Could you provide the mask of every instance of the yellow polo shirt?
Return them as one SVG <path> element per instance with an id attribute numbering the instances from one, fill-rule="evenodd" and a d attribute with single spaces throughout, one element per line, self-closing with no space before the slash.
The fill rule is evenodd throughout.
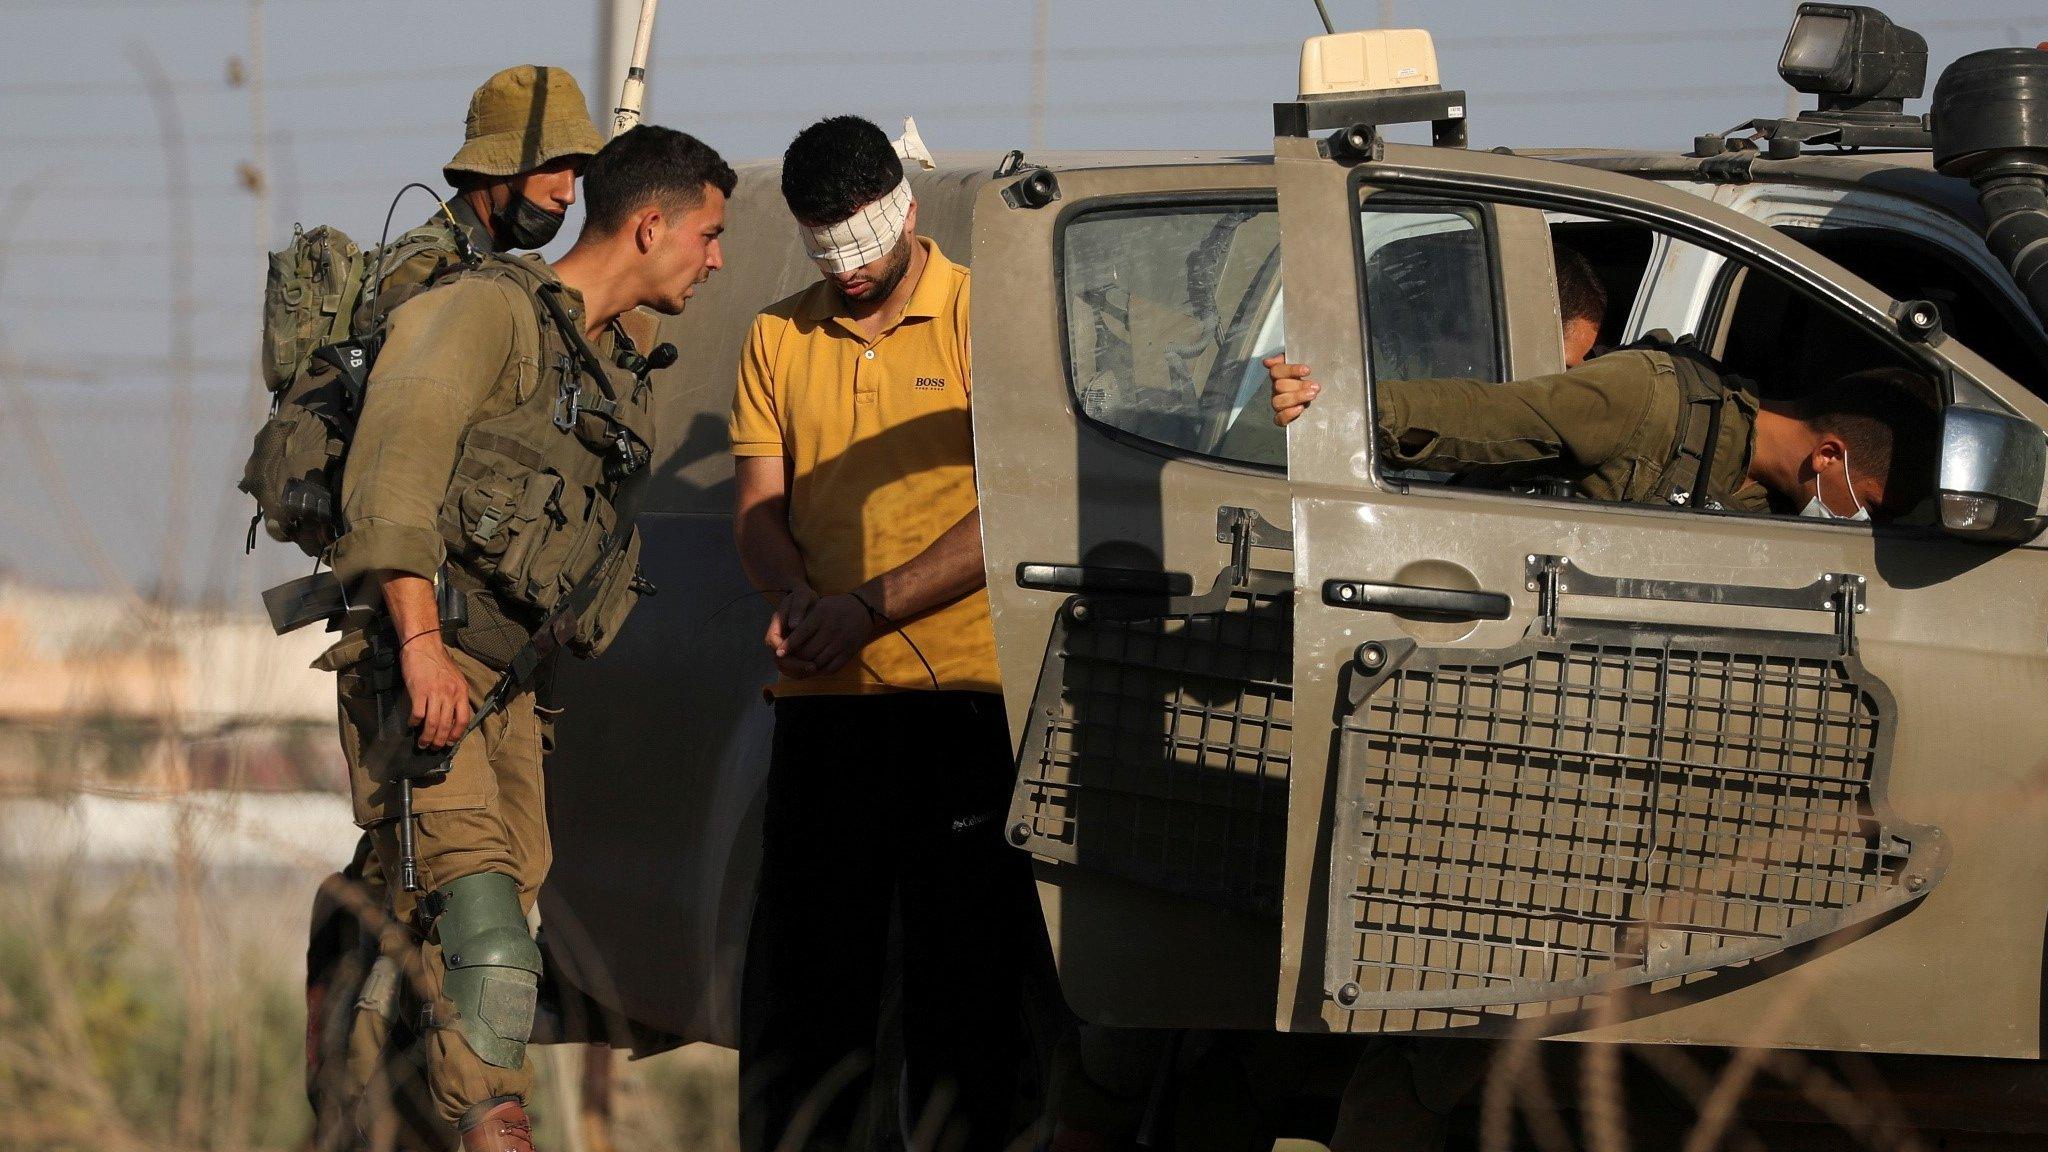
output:
<path id="1" fill-rule="evenodd" d="M 829 281 L 822 281 L 764 310 L 754 320 L 741 360 L 729 432 L 735 456 L 781 456 L 789 483 L 789 523 L 810 583 L 821 595 L 843 593 L 914 558 L 976 506 L 970 425 L 969 272 L 948 260 L 932 241 L 921 237 L 928 259 L 901 318 L 872 341 L 862 339 Z M 883 630 L 837 673 L 775 684 L 776 695 L 851 694 L 934 688 L 949 690 L 1000 691 L 987 594 L 982 590 L 900 623 L 904 635 Z"/>

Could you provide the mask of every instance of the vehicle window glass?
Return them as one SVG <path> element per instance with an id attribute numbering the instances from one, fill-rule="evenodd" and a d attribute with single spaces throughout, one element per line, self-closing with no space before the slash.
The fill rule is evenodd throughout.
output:
<path id="1" fill-rule="evenodd" d="M 1279 223 L 1272 204 L 1143 208 L 1092 213 L 1070 222 L 1063 231 L 1061 260 L 1070 381 L 1080 412 L 1103 425 L 1170 447 L 1238 462 L 1283 467 L 1284 439 L 1272 426 L 1260 358 L 1283 346 L 1279 294 Z"/>
<path id="2" fill-rule="evenodd" d="M 1610 347 L 1622 343 L 1640 289 L 1645 279 L 1652 248 L 1652 234 L 1647 227 L 1631 223 L 1600 220 L 1572 214 L 1553 213 L 1550 231 L 1560 259 L 1570 260 L 1575 252 L 1592 273 L 1597 296 L 1604 297 L 1598 321 L 1598 342 Z"/>
<path id="3" fill-rule="evenodd" d="M 1874 328 L 1836 313 L 1776 271 L 1724 258 L 1675 237 L 1576 216 L 1551 221 L 1561 269 L 1570 250 L 1583 290 L 1560 291 L 1559 316 L 1596 320 L 1597 340 L 1584 325 L 1564 330 L 1568 356 L 1583 362 L 1565 375 L 1500 384 L 1474 348 L 1448 352 L 1433 360 L 1412 349 L 1382 350 L 1375 332 L 1373 354 L 1381 468 L 1392 477 L 1541 496 L 1692 508 L 1693 462 L 1712 440 L 1715 480 L 1705 507 L 1798 515 L 1810 496 L 1806 486 L 1771 487 L 1784 470 L 1755 472 L 1754 411 L 1760 402 L 1836 437 L 1864 438 L 1887 472 L 1859 479 L 1860 491 L 1891 494 L 1890 516 L 1914 521 L 1924 516 L 1939 428 L 1939 383 Z M 1443 313 L 1463 311 L 1467 328 L 1489 323 L 1479 278 L 1457 280 L 1448 264 L 1425 278 L 1395 280 Z M 1668 345 L 1642 339 L 1634 350 L 1611 347 L 1616 290 L 1644 249 L 1660 254 L 1635 308 L 1635 327 L 1660 329 Z M 1750 399 L 1720 407 L 1735 423 L 1713 423 L 1714 398 L 1726 389 L 1749 393 Z M 1476 248 L 1482 234 L 1470 227 L 1418 236 L 1446 246 L 1454 236 Z M 1847 515 L 1852 496 L 1837 471 L 1831 484 L 1836 514 Z M 1456 341 L 1459 321 L 1442 321 L 1436 330 L 1446 342 Z M 1470 258 L 1483 269 L 1483 250 Z"/>
<path id="4" fill-rule="evenodd" d="M 1929 300 L 1939 311 L 1945 332 L 1980 354 L 2035 394 L 2048 398 L 2048 348 L 2044 348 L 2037 326 L 1960 257 L 1916 236 L 1872 228 L 1808 228 L 1784 228 L 1785 233 L 1835 260 L 1894 298 Z"/>
<path id="5" fill-rule="evenodd" d="M 1724 330 L 1719 359 L 1724 368 L 1745 380 L 1765 400 L 1800 403 L 1825 384 L 1849 373 L 1880 367 L 1907 367 L 1905 360 L 1861 326 L 1824 307 L 1776 275 L 1735 264 L 1727 274 L 1729 286 L 1721 320 Z"/>
<path id="6" fill-rule="evenodd" d="M 1361 266 L 1363 271 L 1369 367 L 1374 379 L 1466 378 L 1499 380 L 1494 294 L 1483 220 L 1477 209 L 1451 208 L 1382 209 L 1370 203 L 1361 214 Z"/>

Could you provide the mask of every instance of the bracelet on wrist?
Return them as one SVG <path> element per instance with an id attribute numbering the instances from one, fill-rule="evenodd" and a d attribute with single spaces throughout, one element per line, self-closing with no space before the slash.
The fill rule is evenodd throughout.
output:
<path id="1" fill-rule="evenodd" d="M 877 608 L 855 589 L 846 593 L 864 608 L 869 616 L 871 623 L 884 623 L 887 619 Z"/>

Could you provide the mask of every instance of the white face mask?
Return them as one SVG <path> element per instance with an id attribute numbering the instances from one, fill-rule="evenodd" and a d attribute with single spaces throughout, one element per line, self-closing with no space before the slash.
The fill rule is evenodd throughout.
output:
<path id="1" fill-rule="evenodd" d="M 1857 508 L 1853 514 L 1844 516 L 1834 513 L 1821 498 L 1818 473 L 1814 480 L 1814 496 L 1801 511 L 1801 516 L 1832 520 L 1866 521 L 1870 519 L 1868 509 L 1861 502 L 1854 488 L 1852 474 L 1849 470 L 1848 454 L 1845 446 L 1842 464 L 1846 485 Z"/>

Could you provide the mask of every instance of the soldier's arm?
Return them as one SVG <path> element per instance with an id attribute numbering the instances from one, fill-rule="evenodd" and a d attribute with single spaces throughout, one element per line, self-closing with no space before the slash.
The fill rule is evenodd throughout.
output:
<path id="1" fill-rule="evenodd" d="M 1463 379 L 1391 380 L 1378 382 L 1376 420 L 1383 453 L 1391 467 L 1461 473 L 1540 471 L 1547 467 L 1591 471 L 1608 462 L 1648 416 L 1657 374 L 1638 351 L 1604 356 L 1567 372 L 1499 384 Z"/>
<path id="2" fill-rule="evenodd" d="M 446 651 L 440 632 L 438 603 L 433 584 L 424 578 L 400 573 L 380 573 L 383 600 L 401 645 L 400 666 L 410 705 L 410 725 L 417 730 L 416 742 L 420 748 L 441 748 L 453 743 L 470 722 L 471 710 L 467 680 Z"/>
<path id="3" fill-rule="evenodd" d="M 343 478 L 344 532 L 330 558 L 338 579 L 378 590 L 401 644 L 400 666 L 421 748 L 446 747 L 461 734 L 472 714 L 467 681 L 444 647 L 432 581 L 445 557 L 437 521 L 465 428 L 514 355 L 512 320 L 507 297 L 497 285 L 481 282 L 457 282 L 410 300 L 393 315 L 391 334 L 375 365 Z"/>

